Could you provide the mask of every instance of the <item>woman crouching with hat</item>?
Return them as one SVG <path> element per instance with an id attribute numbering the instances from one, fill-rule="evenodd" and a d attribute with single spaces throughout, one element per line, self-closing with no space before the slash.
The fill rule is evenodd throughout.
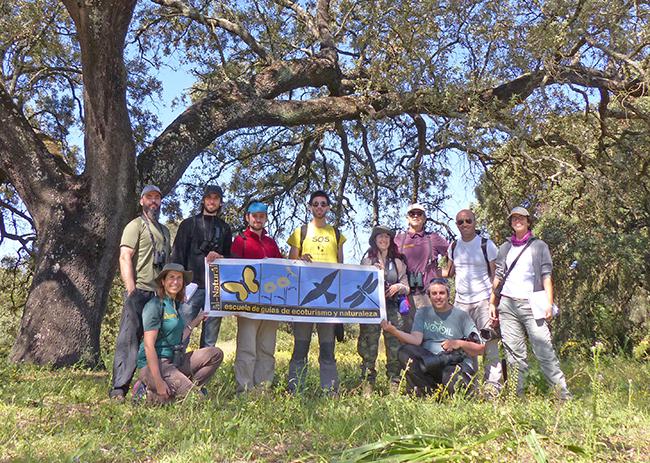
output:
<path id="1" fill-rule="evenodd" d="M 383 270 L 384 276 L 387 319 L 395 326 L 401 326 L 401 320 L 398 295 L 407 295 L 409 291 L 408 281 L 404 256 L 400 254 L 394 241 L 395 232 L 387 227 L 377 226 L 372 229 L 369 241 L 370 247 L 367 252 L 367 256 L 362 259 L 361 265 L 374 265 Z M 363 379 L 374 385 L 377 373 L 375 367 L 381 330 L 380 325 L 361 324 L 357 348 L 362 360 L 361 371 Z M 401 367 L 397 355 L 400 344 L 397 338 L 390 334 L 384 333 L 384 341 L 387 359 L 386 370 L 389 381 L 395 384 L 399 384 L 401 373 Z"/>
<path id="2" fill-rule="evenodd" d="M 183 320 L 179 317 L 178 310 L 185 297 L 185 286 L 192 281 L 192 272 L 184 270 L 181 264 L 166 264 L 156 279 L 158 286 L 156 295 L 144 306 L 142 316 L 144 336 L 139 349 L 137 366 L 141 369 L 138 383 L 134 387 L 134 398 L 141 398 L 146 395 L 151 402 L 163 403 L 185 396 L 192 388 L 201 386 L 209 380 L 223 360 L 223 353 L 218 347 L 205 347 L 185 354 L 185 346 L 193 328 L 199 325 L 207 316 L 205 312 L 201 312 L 189 325 L 185 326 Z"/>

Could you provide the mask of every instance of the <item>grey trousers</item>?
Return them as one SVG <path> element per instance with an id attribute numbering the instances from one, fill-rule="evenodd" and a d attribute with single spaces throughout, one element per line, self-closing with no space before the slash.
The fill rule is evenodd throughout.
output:
<path id="1" fill-rule="evenodd" d="M 237 319 L 237 340 L 236 355 L 234 365 L 234 371 L 238 393 L 247 390 L 264 383 L 269 385 L 273 382 L 275 367 L 275 351 L 278 322 L 271 320 L 252 319 L 240 316 Z"/>
<path id="2" fill-rule="evenodd" d="M 520 396 L 524 391 L 524 380 L 525 374 L 528 370 L 526 336 L 530 341 L 533 353 L 538 360 L 543 373 L 550 385 L 554 387 L 559 398 L 564 399 L 572 397 L 567 387 L 565 377 L 560 368 L 559 361 L 552 345 L 550 330 L 545 320 L 534 320 L 529 301 L 525 299 L 518 299 L 502 296 L 498 309 L 502 338 L 505 348 L 509 364 L 518 369 L 517 392 Z"/>
<path id="3" fill-rule="evenodd" d="M 499 356 L 499 339 L 493 339 L 485 342 L 484 363 L 484 382 L 494 387 L 499 390 L 501 386 L 501 380 L 503 375 L 501 362 Z M 457 302 L 454 305 L 458 308 L 468 313 L 474 322 L 478 330 L 490 328 L 489 301 L 488 299 L 469 304 Z M 474 358 L 474 370 L 478 372 L 478 362 Z"/>
<path id="4" fill-rule="evenodd" d="M 204 306 L 205 292 L 204 288 L 197 289 L 188 302 L 182 304 L 180 308 L 179 312 L 186 326 L 195 319 L 199 312 L 203 310 Z M 221 317 L 209 317 L 202 322 L 202 327 L 200 339 L 200 348 L 207 347 L 216 345 L 221 323 Z"/>
<path id="5" fill-rule="evenodd" d="M 291 359 L 289 364 L 288 381 L 288 388 L 290 392 L 296 392 L 304 387 L 307 372 L 308 360 L 308 354 L 310 346 L 312 330 L 314 323 L 296 322 L 293 325 L 294 347 Z M 322 389 L 327 390 L 338 390 L 339 383 L 335 355 L 334 356 L 335 340 L 334 329 L 335 325 L 330 323 L 317 323 L 316 328 L 319 340 L 319 350 L 320 384 Z"/>

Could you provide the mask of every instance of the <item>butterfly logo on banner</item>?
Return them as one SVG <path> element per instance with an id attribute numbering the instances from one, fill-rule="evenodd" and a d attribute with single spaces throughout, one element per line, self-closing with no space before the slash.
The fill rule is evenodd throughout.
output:
<path id="1" fill-rule="evenodd" d="M 257 274 L 255 267 L 251 266 L 245 266 L 242 271 L 242 276 L 240 281 L 226 281 L 221 286 L 223 290 L 231 294 L 235 294 L 238 301 L 242 302 L 247 300 L 250 294 L 254 294 L 258 292 L 260 287 L 259 282 L 256 278 Z"/>

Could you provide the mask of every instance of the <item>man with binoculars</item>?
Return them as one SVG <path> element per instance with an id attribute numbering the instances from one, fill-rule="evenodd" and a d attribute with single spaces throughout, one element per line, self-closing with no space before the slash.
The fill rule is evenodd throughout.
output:
<path id="1" fill-rule="evenodd" d="M 119 260 L 120 274 L 126 288 L 126 292 L 116 344 L 113 366 L 112 383 L 109 398 L 119 401 L 123 401 L 135 371 L 139 344 L 143 336 L 142 313 L 145 304 L 154 296 L 157 285 L 155 279 L 167 262 L 171 251 L 169 229 L 159 222 L 162 193 L 156 185 L 145 185 L 141 191 L 140 204 L 142 208 L 142 214 L 127 224 L 121 238 Z"/>
<path id="2" fill-rule="evenodd" d="M 204 190 L 200 213 L 181 222 L 174 243 L 171 261 L 182 265 L 186 269 L 193 272 L 193 281 L 198 287 L 186 303 L 181 305 L 180 314 L 186 325 L 196 318 L 200 310 L 204 309 L 205 293 L 205 258 L 209 262 L 217 258 L 230 257 L 231 253 L 232 233 L 230 226 L 217 215 L 221 209 L 223 197 L 223 190 L 217 185 L 207 185 Z M 200 341 L 200 348 L 215 346 L 220 329 L 221 317 L 209 317 L 203 323 Z"/>
<path id="3" fill-rule="evenodd" d="M 432 306 L 418 308 L 410 334 L 398 329 L 386 320 L 382 320 L 381 327 L 388 333 L 398 338 L 404 345 L 399 348 L 398 357 L 406 371 L 407 391 L 421 396 L 433 392 L 441 386 L 447 388 L 449 395 L 460 389 L 467 389 L 470 394 L 474 390 L 473 379 L 476 373 L 472 364 L 472 358 L 483 353 L 485 347 L 472 320 L 468 314 L 452 306 L 449 302 L 449 288 L 446 278 L 433 278 L 428 288 L 428 293 Z"/>

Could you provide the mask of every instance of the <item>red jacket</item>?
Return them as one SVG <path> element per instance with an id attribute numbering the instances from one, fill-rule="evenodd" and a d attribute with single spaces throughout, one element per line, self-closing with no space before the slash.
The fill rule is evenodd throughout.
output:
<path id="1" fill-rule="evenodd" d="M 256 259 L 267 258 L 283 258 L 275 241 L 267 235 L 266 230 L 263 231 L 261 238 L 254 232 L 248 228 L 243 232 L 235 237 L 231 249 L 231 257 L 236 258 Z"/>

